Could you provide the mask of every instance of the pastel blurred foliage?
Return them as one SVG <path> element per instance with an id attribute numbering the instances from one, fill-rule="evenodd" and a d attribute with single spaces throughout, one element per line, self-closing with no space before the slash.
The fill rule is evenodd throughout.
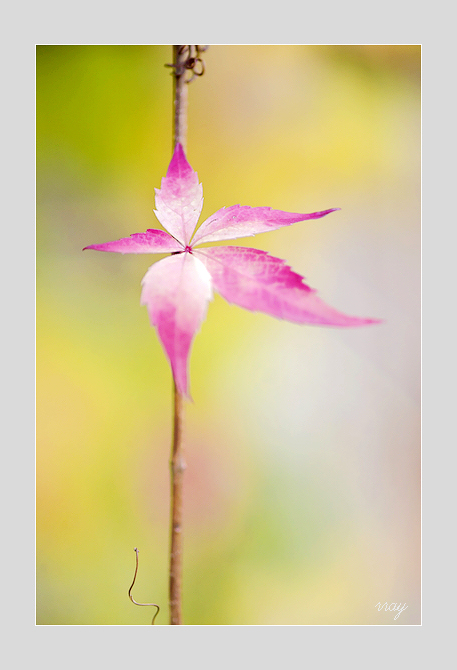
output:
<path id="1" fill-rule="evenodd" d="M 339 206 L 342 212 L 238 242 L 286 259 L 329 304 L 349 314 L 384 318 L 384 325 L 350 330 L 303 327 L 244 311 L 216 297 L 191 353 L 192 404 L 186 404 L 184 615 L 186 624 L 420 624 L 420 47 L 412 45 L 360 46 L 294 46 L 211 46 L 205 55 L 206 73 L 189 86 L 188 158 L 203 183 L 205 201 L 201 220 L 220 207 L 239 203 L 304 213 Z M 160 603 L 159 626 L 168 622 L 167 593 L 171 379 L 168 365 L 140 300 L 140 281 L 154 257 L 82 252 L 82 247 L 156 227 L 153 187 L 158 187 L 171 157 L 172 77 L 163 64 L 172 61 L 170 46 L 41 46 L 37 47 L 37 624 L 54 625 L 149 625 L 153 612 L 132 605 L 126 596 L 134 571 L 134 547 L 141 549 L 135 599 Z M 374 607 L 380 601 L 408 603 L 398 620 Z"/>

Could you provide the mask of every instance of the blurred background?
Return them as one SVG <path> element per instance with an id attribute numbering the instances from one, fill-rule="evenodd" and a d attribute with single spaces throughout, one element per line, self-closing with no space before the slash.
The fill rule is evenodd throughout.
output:
<path id="1" fill-rule="evenodd" d="M 357 46 L 215 46 L 205 52 L 206 74 L 190 84 L 187 157 L 202 183 L 205 201 L 201 221 L 220 207 L 238 204 L 302 212 L 342 207 L 327 217 L 234 243 L 263 249 L 287 261 L 330 305 L 348 314 L 385 319 L 384 324 L 349 330 L 300 326 L 231 306 L 217 295 L 193 347 L 190 366 L 193 403 L 186 403 L 186 455 L 184 553 L 184 622 L 193 625 L 351 624 L 394 625 L 420 624 L 420 47 L 415 45 Z M 161 256 L 82 253 L 83 247 L 160 226 L 154 216 L 154 187 L 159 187 L 172 155 L 172 76 L 164 64 L 172 61 L 171 46 L 45 46 L 37 46 L 37 621 L 41 625 L 149 625 L 154 612 L 132 605 L 127 596 L 135 565 L 134 546 L 140 549 L 139 573 L 133 595 L 137 600 L 162 605 L 156 624 L 167 624 L 169 482 L 172 388 L 170 369 L 140 300 L 140 282 L 148 267 Z M 400 617 L 375 609 L 377 603 L 407 603 Z"/>

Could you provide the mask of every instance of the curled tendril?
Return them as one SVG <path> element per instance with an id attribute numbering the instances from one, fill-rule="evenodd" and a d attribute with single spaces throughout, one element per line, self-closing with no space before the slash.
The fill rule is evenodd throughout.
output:
<path id="1" fill-rule="evenodd" d="M 185 60 L 178 65 L 177 63 L 167 64 L 164 66 L 173 68 L 175 76 L 181 76 L 186 70 L 190 70 L 192 74 L 190 78 L 186 80 L 186 84 L 194 80 L 194 79 L 203 75 L 205 71 L 205 65 L 203 59 L 199 56 L 209 48 L 209 45 L 182 45 L 178 51 L 179 56 L 185 55 Z"/>
<path id="2" fill-rule="evenodd" d="M 157 604 L 153 603 L 140 603 L 134 600 L 133 595 L 132 597 L 131 592 L 135 583 L 136 578 L 138 570 L 138 557 L 139 551 L 136 547 L 134 550 L 136 554 L 136 562 L 135 571 L 132 583 L 129 589 L 128 593 L 129 597 L 133 604 L 140 606 L 153 606 L 157 608 L 157 610 L 154 615 L 152 619 L 151 625 L 154 625 L 157 616 L 160 610 L 160 608 Z"/>

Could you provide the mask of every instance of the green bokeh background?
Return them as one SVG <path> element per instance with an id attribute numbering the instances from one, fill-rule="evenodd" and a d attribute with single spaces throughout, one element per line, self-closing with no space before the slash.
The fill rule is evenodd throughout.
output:
<path id="1" fill-rule="evenodd" d="M 303 212 L 342 207 L 326 218 L 236 242 L 262 249 L 287 260 L 329 304 L 347 313 L 386 319 L 382 325 L 348 330 L 298 326 L 230 305 L 216 295 L 191 353 L 192 402 L 186 405 L 186 456 L 184 554 L 184 621 L 192 625 L 335 624 L 419 624 L 420 615 L 420 47 L 414 45 L 292 46 L 211 46 L 205 55 L 206 74 L 189 85 L 188 159 L 204 185 L 203 219 L 222 206 L 240 204 Z M 155 257 L 83 252 L 81 248 L 159 226 L 154 216 L 154 187 L 159 187 L 171 157 L 172 77 L 163 64 L 172 61 L 171 46 L 45 46 L 37 46 L 37 624 L 150 625 L 152 612 L 132 605 L 126 596 L 134 571 L 134 546 L 140 548 L 140 569 L 134 597 L 163 606 L 156 624 L 167 624 L 167 571 L 172 383 L 167 361 L 140 301 L 140 281 Z M 399 618 L 375 609 L 377 602 L 408 604 Z"/>

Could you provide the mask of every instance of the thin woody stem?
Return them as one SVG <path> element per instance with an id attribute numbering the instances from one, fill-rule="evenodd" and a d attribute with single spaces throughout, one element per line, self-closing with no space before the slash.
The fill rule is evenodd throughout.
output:
<path id="1" fill-rule="evenodd" d="M 183 476 L 185 468 L 182 439 L 183 435 L 184 400 L 174 383 L 174 412 L 172 450 L 170 463 L 171 475 L 171 518 L 170 541 L 169 594 L 170 625 L 182 625 L 182 528 L 183 506 Z M 178 142 L 186 149 L 187 124 L 187 96 L 188 92 L 185 78 L 186 72 L 184 64 L 187 57 L 185 45 L 173 45 L 174 82 L 173 91 L 173 103 L 174 107 L 173 120 L 173 150 Z"/>
<path id="2" fill-rule="evenodd" d="M 188 49 L 187 45 L 173 45 L 174 84 L 173 91 L 173 151 L 178 141 L 182 146 L 186 152 L 187 132 L 188 88 L 186 84 L 186 71 L 185 64 L 188 57 Z"/>
<path id="3" fill-rule="evenodd" d="M 183 475 L 186 466 L 183 455 L 183 437 L 184 399 L 174 383 L 174 414 L 172 451 L 170 464 L 171 474 L 171 514 L 170 547 L 169 593 L 170 625 L 182 624 L 182 531 L 183 509 Z M 198 45 L 173 45 L 173 52 L 173 102 L 173 150 L 179 142 L 185 151 L 187 142 L 187 128 L 188 84 L 196 77 L 204 75 L 204 63 L 200 56 L 202 52 L 206 51 L 207 47 Z M 187 72 L 192 71 L 192 77 L 186 78 Z"/>
<path id="4" fill-rule="evenodd" d="M 182 528 L 183 506 L 183 478 L 185 467 L 182 448 L 183 424 L 184 413 L 183 408 L 184 401 L 175 384 L 174 393 L 174 417 L 172 451 L 170 466 L 171 470 L 171 533 L 170 556 L 169 591 L 170 613 L 170 625 L 182 625 Z"/>

